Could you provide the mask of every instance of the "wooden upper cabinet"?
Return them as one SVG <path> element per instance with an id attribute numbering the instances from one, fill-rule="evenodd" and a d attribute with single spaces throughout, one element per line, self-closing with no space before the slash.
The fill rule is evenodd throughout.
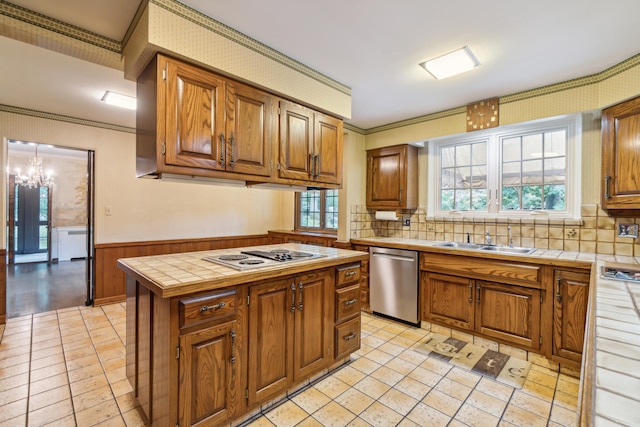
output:
<path id="1" fill-rule="evenodd" d="M 602 207 L 613 214 L 619 213 L 623 214 L 633 210 L 640 212 L 640 96 L 631 100 L 604 109 L 602 113 L 602 172 L 603 176 L 602 199 Z"/>
<path id="2" fill-rule="evenodd" d="M 343 121 L 333 117 L 313 111 L 294 103 L 280 100 L 279 172 L 279 178 L 308 182 L 312 185 L 321 184 L 330 184 L 341 185 L 342 179 Z"/>
<path id="3" fill-rule="evenodd" d="M 165 160 L 166 164 L 209 169 L 224 169 L 225 96 L 226 88 L 225 80 L 200 68 L 159 56 L 160 61 L 166 71 L 165 132 L 166 137 Z"/>
<path id="4" fill-rule="evenodd" d="M 410 145 L 398 145 L 371 150 L 367 150 L 367 168 L 366 201 L 367 208 L 376 209 L 415 209 L 418 204 L 418 148 Z"/>
<path id="5" fill-rule="evenodd" d="M 227 146 L 226 163 L 226 169 L 238 173 L 267 176 L 271 175 L 272 169 L 272 149 L 274 145 L 275 127 L 273 109 L 274 98 L 269 94 L 239 83 L 227 83 L 227 114 L 226 137 Z"/>

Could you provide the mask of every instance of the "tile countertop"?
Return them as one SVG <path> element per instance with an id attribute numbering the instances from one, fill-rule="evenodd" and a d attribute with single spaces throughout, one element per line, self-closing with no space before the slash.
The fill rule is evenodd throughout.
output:
<path id="1" fill-rule="evenodd" d="M 447 253 L 517 261 L 550 262 L 554 265 L 572 267 L 592 267 L 589 307 L 581 379 L 581 426 L 640 426 L 640 283 L 600 278 L 602 266 L 623 267 L 640 270 L 640 257 L 619 256 L 540 249 L 529 255 L 486 253 L 482 251 L 437 247 L 438 241 L 391 238 L 352 239 L 353 244 L 412 249 L 421 251 Z"/>
<path id="2" fill-rule="evenodd" d="M 160 297 L 165 298 L 184 295 L 268 279 L 281 277 L 304 272 L 368 259 L 368 254 L 356 251 L 310 245 L 289 243 L 282 244 L 193 252 L 119 259 L 118 267 L 142 282 Z M 245 250 L 270 250 L 273 249 L 285 249 L 318 253 L 324 255 L 324 257 L 240 271 L 204 260 L 203 257 L 235 254 Z"/>

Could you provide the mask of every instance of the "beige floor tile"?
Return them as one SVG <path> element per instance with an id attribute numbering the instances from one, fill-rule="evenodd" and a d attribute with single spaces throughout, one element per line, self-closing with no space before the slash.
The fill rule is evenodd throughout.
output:
<path id="1" fill-rule="evenodd" d="M 16 356 L 21 357 L 25 357 L 25 355 L 29 355 L 31 348 L 30 344 L 12 348 L 0 351 L 0 360 L 16 357 Z"/>
<path id="2" fill-rule="evenodd" d="M 430 357 L 420 364 L 420 368 L 421 367 L 436 373 L 442 376 L 446 375 L 453 366 L 434 357 Z"/>
<path id="3" fill-rule="evenodd" d="M 351 386 L 352 386 L 361 380 L 367 375 L 362 372 L 356 369 L 351 366 L 346 366 L 331 374 L 336 378 L 342 381 Z"/>
<path id="4" fill-rule="evenodd" d="M 407 415 L 408 419 L 416 423 L 420 426 L 439 427 L 445 427 L 450 421 L 450 417 L 432 407 L 422 403 L 418 403 L 414 409 Z"/>
<path id="5" fill-rule="evenodd" d="M 412 397 L 398 390 L 392 388 L 381 397 L 377 401 L 392 409 L 403 416 L 407 415 L 415 406 L 419 401 L 419 400 Z"/>
<path id="6" fill-rule="evenodd" d="M 385 366 L 382 366 L 370 374 L 371 377 L 375 378 L 384 383 L 392 387 L 400 381 L 404 376 L 404 375 Z"/>
<path id="7" fill-rule="evenodd" d="M 63 348 L 61 344 L 54 346 L 31 352 L 31 361 L 46 358 L 50 358 L 51 356 L 60 355 L 63 353 Z"/>
<path id="8" fill-rule="evenodd" d="M 401 357 L 396 357 L 385 365 L 388 368 L 405 376 L 407 375 L 417 367 L 417 364 L 415 364 L 400 358 Z"/>
<path id="9" fill-rule="evenodd" d="M 64 354 L 67 361 L 67 363 L 80 359 L 87 357 L 93 356 L 97 356 L 96 352 L 93 346 L 84 346 L 80 347 L 70 350 L 65 350 Z"/>
<path id="10" fill-rule="evenodd" d="M 516 390 L 509 404 L 510 405 L 515 405 L 519 407 L 535 414 L 546 419 L 548 418 L 550 413 L 551 407 L 551 402 L 532 396 L 520 390 Z"/>
<path id="11" fill-rule="evenodd" d="M 56 339 L 52 339 L 38 342 L 33 342 L 32 345 L 32 352 L 43 350 L 52 347 L 57 346 L 61 346 L 63 341 L 59 338 L 54 338 Z"/>
<path id="12" fill-rule="evenodd" d="M 410 377 L 405 377 L 393 387 L 413 398 L 421 401 L 432 388 L 429 386 Z"/>
<path id="13" fill-rule="evenodd" d="M 427 358 L 429 357 L 419 352 L 409 348 L 399 355 L 398 354 L 398 358 L 409 362 L 417 366 L 424 362 Z"/>
<path id="14" fill-rule="evenodd" d="M 121 395 L 116 398 L 116 401 L 118 405 L 120 412 L 124 413 L 133 409 L 139 406 L 133 392 L 129 392 Z"/>
<path id="15" fill-rule="evenodd" d="M 111 384 L 112 391 L 114 395 L 114 396 L 118 397 L 124 394 L 129 393 L 133 391 L 131 384 L 128 379 L 124 379 L 122 380 Z"/>
<path id="16" fill-rule="evenodd" d="M 365 378 L 353 387 L 374 399 L 377 399 L 389 390 L 390 386 L 376 379 L 369 376 Z"/>
<path id="17" fill-rule="evenodd" d="M 324 427 L 321 423 L 311 416 L 309 416 L 304 420 L 295 427 Z"/>
<path id="18" fill-rule="evenodd" d="M 85 393 L 73 396 L 73 402 L 76 413 L 77 412 L 87 409 L 110 400 L 116 400 L 112 393 L 110 386 L 107 385 L 94 390 L 89 391 Z"/>
<path id="19" fill-rule="evenodd" d="M 0 422 L 5 422 L 21 416 L 27 413 L 27 398 L 15 401 L 14 401 L 2 406 L 2 410 L 0 410 Z"/>
<path id="20" fill-rule="evenodd" d="M 0 392 L 0 407 L 16 401 L 24 399 L 28 397 L 28 384 L 23 384 L 23 385 L 8 389 Z"/>
<path id="21" fill-rule="evenodd" d="M 324 406 L 332 400 L 330 398 L 316 388 L 310 387 L 291 398 L 291 400 L 308 413 L 312 414 L 319 409 Z"/>
<path id="22" fill-rule="evenodd" d="M 67 372 L 65 362 L 61 362 L 56 364 L 46 367 L 31 371 L 30 377 L 30 381 L 33 382 L 50 377 L 55 375 L 62 374 Z"/>
<path id="23" fill-rule="evenodd" d="M 366 356 L 364 356 L 351 363 L 350 366 L 368 375 L 377 369 L 382 365 L 373 361 Z"/>
<path id="24" fill-rule="evenodd" d="M 557 391 L 568 394 L 574 396 L 578 397 L 579 387 L 579 383 L 567 379 L 570 378 L 565 375 L 561 375 L 558 379 L 556 387 Z"/>
<path id="25" fill-rule="evenodd" d="M 367 354 L 366 357 L 371 360 L 381 365 L 384 365 L 394 358 L 394 356 L 388 353 L 384 352 L 378 348 L 376 348 Z"/>
<path id="26" fill-rule="evenodd" d="M 40 380 L 30 383 L 30 388 L 29 392 L 30 396 L 32 396 L 58 387 L 68 385 L 68 378 L 66 373 L 62 373 Z"/>
<path id="27" fill-rule="evenodd" d="M 469 371 L 458 367 L 453 367 L 447 374 L 445 377 L 471 388 L 475 387 L 478 382 L 482 379 L 482 376 Z"/>
<path id="28" fill-rule="evenodd" d="M 416 423 L 408 419 L 409 418 L 404 418 L 398 425 L 397 427 L 423 427 L 423 426 Z"/>
<path id="29" fill-rule="evenodd" d="M 508 405 L 501 421 L 505 421 L 519 427 L 545 427 L 547 424 L 547 419 L 514 405 Z"/>
<path id="30" fill-rule="evenodd" d="M 501 417 L 508 403 L 504 401 L 497 398 L 484 393 L 476 389 L 471 394 L 465 402 L 465 403 L 473 406 L 479 409 L 496 417 Z"/>
<path id="31" fill-rule="evenodd" d="M 358 415 L 373 403 L 375 400 L 358 390 L 354 388 L 350 388 L 343 393 L 335 399 L 335 403 L 336 402 L 353 413 Z"/>
<path id="32" fill-rule="evenodd" d="M 93 346 L 88 334 L 86 336 L 82 336 L 72 341 L 68 341 L 68 342 L 63 339 L 63 348 L 65 353 L 84 347 L 88 347 Z"/>
<path id="33" fill-rule="evenodd" d="M 321 381 L 314 385 L 314 389 L 315 388 L 330 398 L 333 399 L 348 389 L 349 385 L 337 379 L 330 376 Z"/>
<path id="34" fill-rule="evenodd" d="M 108 382 L 104 373 L 96 376 L 87 378 L 76 382 L 72 382 L 70 385 L 72 396 L 75 396 L 86 393 L 90 391 L 95 390 L 108 385 Z"/>
<path id="35" fill-rule="evenodd" d="M 276 426 L 264 415 L 249 423 L 246 427 L 271 427 Z"/>
<path id="36" fill-rule="evenodd" d="M 30 365 L 28 360 L 23 360 L 23 362 L 5 367 L 0 367 L 0 379 L 7 378 L 17 375 L 22 374 L 29 372 Z"/>
<path id="37" fill-rule="evenodd" d="M 561 406 L 567 409 L 574 410 L 577 408 L 578 402 L 578 398 L 575 396 L 560 392 L 556 392 L 554 396 L 553 404 Z"/>
<path id="38" fill-rule="evenodd" d="M 285 401 L 284 403 L 271 410 L 266 414 L 267 418 L 277 426 L 287 427 L 291 427 L 296 425 L 309 416 L 310 415 L 292 401 Z"/>
<path id="39" fill-rule="evenodd" d="M 95 357 L 96 363 L 83 367 L 77 369 L 69 370 L 68 372 L 69 380 L 71 383 L 75 382 L 91 377 L 101 374 L 103 371 L 102 367 L 97 361 Z M 77 366 L 77 362 L 72 365 Z"/>
<path id="40" fill-rule="evenodd" d="M 40 426 L 53 423 L 70 416 L 73 416 L 73 406 L 70 399 L 65 399 L 51 405 L 33 411 L 29 411 L 28 416 L 28 421 L 30 426 Z"/>
<path id="41" fill-rule="evenodd" d="M 361 338 L 361 343 L 373 348 L 376 348 L 385 343 L 386 341 L 375 336 L 371 335 L 370 335 L 363 338 Z"/>
<path id="42" fill-rule="evenodd" d="M 147 425 L 144 420 L 144 416 L 140 408 L 136 408 L 121 414 L 125 422 L 127 427 L 143 427 Z"/>
<path id="43" fill-rule="evenodd" d="M 373 426 L 382 427 L 392 427 L 397 425 L 402 420 L 403 416 L 380 402 L 375 402 L 358 416 Z"/>
<path id="44" fill-rule="evenodd" d="M 36 360 L 31 360 L 31 365 L 30 369 L 33 371 L 46 367 L 65 362 L 64 354 L 60 353 L 61 354 L 56 354 L 52 356 L 43 358 Z"/>
<path id="45" fill-rule="evenodd" d="M 7 337 L 0 342 L 0 352 L 21 347 L 27 346 L 31 345 L 31 333 L 22 333 L 19 338 L 15 338 L 12 336 Z"/>
<path id="46" fill-rule="evenodd" d="M 542 385 L 532 381 L 526 380 L 522 387 L 522 391 L 535 397 L 548 401 L 552 401 L 555 393 L 555 389 L 548 387 Z"/>
<path id="47" fill-rule="evenodd" d="M 356 417 L 356 418 L 349 423 L 348 423 L 346 427 L 372 427 L 371 424 L 368 423 L 362 419 L 358 417 Z"/>
<path id="48" fill-rule="evenodd" d="M 489 395 L 499 399 L 505 402 L 509 401 L 515 389 L 511 387 L 486 378 L 482 378 L 478 384 L 475 389 Z"/>
<path id="49" fill-rule="evenodd" d="M 500 418 L 483 411 L 482 410 L 468 404 L 464 404 L 456 414 L 454 419 L 464 424 L 465 425 L 475 427 L 494 427 L 498 425 Z"/>
<path id="50" fill-rule="evenodd" d="M 76 418 L 79 426 L 87 425 L 87 426 L 99 423 L 120 415 L 118 407 L 115 400 L 109 400 L 81 411 L 76 411 Z"/>
<path id="51" fill-rule="evenodd" d="M 124 379 L 126 379 L 126 367 L 121 367 L 123 368 L 119 368 L 110 370 L 105 369 L 105 373 L 110 384 L 111 384 L 115 383 Z"/>
<path id="52" fill-rule="evenodd" d="M 126 427 L 126 424 L 122 416 L 119 415 L 99 423 L 92 427 Z"/>
<path id="53" fill-rule="evenodd" d="M 95 352 L 86 356 L 77 358 L 72 360 L 67 359 L 66 363 L 67 365 L 67 369 L 70 371 L 97 365 L 97 366 L 101 366 L 100 362 Z"/>
<path id="54" fill-rule="evenodd" d="M 28 406 L 28 410 L 31 412 L 65 400 L 69 400 L 71 397 L 70 391 L 68 385 L 62 385 L 62 386 L 34 395 L 30 396 Z"/>
<path id="55" fill-rule="evenodd" d="M 408 375 L 408 377 L 420 382 L 430 387 L 434 387 L 442 378 L 442 376 L 430 370 L 420 367 L 418 367 Z"/>
<path id="56" fill-rule="evenodd" d="M 454 398 L 458 400 L 463 401 L 468 397 L 471 392 L 472 388 L 457 382 L 445 377 L 436 385 L 435 389 Z"/>
<path id="57" fill-rule="evenodd" d="M 9 427 L 26 426 L 27 424 L 27 417 L 26 413 L 21 415 L 14 418 L 3 421 L 0 421 L 0 427 Z"/>
<path id="58" fill-rule="evenodd" d="M 429 392 L 425 398 L 421 402 L 451 417 L 453 417 L 458 410 L 464 402 L 455 398 L 434 389 Z"/>
<path id="59" fill-rule="evenodd" d="M 388 342 L 377 348 L 380 350 L 393 356 L 397 356 L 404 351 L 406 347 L 403 347 L 397 344 L 395 344 L 391 342 Z"/>
<path id="60" fill-rule="evenodd" d="M 331 402 L 317 411 L 311 416 L 324 426 L 333 426 L 338 427 L 345 426 L 355 419 L 355 415 L 351 412 L 336 402 Z"/>
<path id="61" fill-rule="evenodd" d="M 554 404 L 551 410 L 550 420 L 562 426 L 569 427 L 574 427 L 578 425 L 578 415 L 577 411 L 564 408 Z"/>

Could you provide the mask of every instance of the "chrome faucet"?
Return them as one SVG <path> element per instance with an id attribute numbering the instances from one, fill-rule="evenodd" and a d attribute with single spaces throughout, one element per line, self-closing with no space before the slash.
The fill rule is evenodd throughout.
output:
<path id="1" fill-rule="evenodd" d="M 513 247 L 513 240 L 511 227 L 509 224 L 508 228 L 509 242 L 509 247 Z"/>
<path id="2" fill-rule="evenodd" d="M 492 239 L 489 231 L 486 231 L 486 243 L 487 245 L 491 245 L 492 241 Z"/>

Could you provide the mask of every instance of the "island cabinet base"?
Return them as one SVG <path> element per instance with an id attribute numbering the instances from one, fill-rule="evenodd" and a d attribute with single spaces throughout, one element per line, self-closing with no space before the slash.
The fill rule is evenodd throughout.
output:
<path id="1" fill-rule="evenodd" d="M 163 298 L 138 274 L 127 274 L 127 327 L 126 374 L 135 391 L 135 395 L 150 424 L 161 426 L 214 426 L 227 425 L 282 394 L 300 387 L 313 378 L 348 361 L 349 355 L 360 348 L 360 306 L 357 294 L 360 264 L 354 262 L 321 269 L 312 269 L 292 275 L 190 294 Z"/>

